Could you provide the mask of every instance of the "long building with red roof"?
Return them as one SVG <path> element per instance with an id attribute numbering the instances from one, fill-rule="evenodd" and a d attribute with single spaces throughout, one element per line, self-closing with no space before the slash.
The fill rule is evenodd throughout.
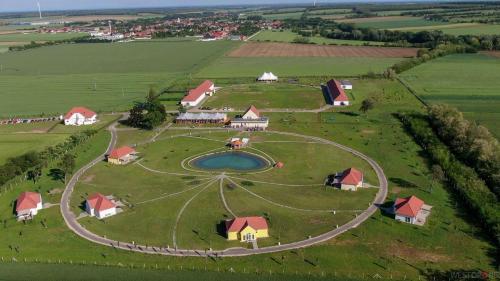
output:
<path id="1" fill-rule="evenodd" d="M 349 104 L 349 99 L 344 90 L 341 83 L 337 80 L 331 79 L 331 80 L 327 82 L 327 86 L 326 89 L 331 100 L 331 104 L 332 102 L 334 106 L 348 106 Z"/>
<path id="2" fill-rule="evenodd" d="M 116 204 L 109 199 L 103 195 L 99 193 L 95 193 L 89 197 L 86 201 L 86 210 L 88 214 L 92 217 L 93 216 L 97 217 L 98 219 L 102 219 L 116 214 Z"/>
<path id="3" fill-rule="evenodd" d="M 64 115 L 64 124 L 67 125 L 74 125 L 78 126 L 83 125 L 89 125 L 93 124 L 97 122 L 97 114 L 91 110 L 85 107 L 74 107 Z"/>
<path id="4" fill-rule="evenodd" d="M 28 219 L 33 217 L 37 212 L 43 208 L 42 202 L 42 198 L 40 194 L 35 192 L 24 192 L 17 198 L 16 205 L 16 212 L 18 219 Z"/>
<path id="5" fill-rule="evenodd" d="M 215 86 L 213 82 L 209 80 L 204 81 L 204 82 L 194 89 L 189 90 L 188 94 L 181 100 L 181 105 L 183 106 L 190 107 L 199 105 L 207 96 L 212 96 L 215 92 Z"/>

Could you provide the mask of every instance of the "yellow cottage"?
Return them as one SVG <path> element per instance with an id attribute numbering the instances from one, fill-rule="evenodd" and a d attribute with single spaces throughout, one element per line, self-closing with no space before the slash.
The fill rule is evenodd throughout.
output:
<path id="1" fill-rule="evenodd" d="M 236 218 L 226 221 L 227 239 L 230 240 L 239 240 L 242 242 L 249 242 L 254 241 L 259 238 L 269 237 L 267 221 L 261 217 L 242 217 Z"/>

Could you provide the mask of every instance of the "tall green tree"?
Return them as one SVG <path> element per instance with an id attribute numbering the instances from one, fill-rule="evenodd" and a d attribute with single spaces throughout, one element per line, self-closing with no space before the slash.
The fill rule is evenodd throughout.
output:
<path id="1" fill-rule="evenodd" d="M 361 106 L 359 110 L 366 114 L 368 111 L 373 109 L 375 105 L 375 101 L 371 98 L 366 98 L 368 99 L 363 100 Z"/>
<path id="2" fill-rule="evenodd" d="M 66 184 L 67 178 L 67 176 L 73 172 L 75 168 L 76 165 L 75 160 L 75 155 L 71 154 L 67 153 L 69 154 L 65 154 L 61 160 L 60 164 L 60 168 L 64 173 L 64 181 Z"/>

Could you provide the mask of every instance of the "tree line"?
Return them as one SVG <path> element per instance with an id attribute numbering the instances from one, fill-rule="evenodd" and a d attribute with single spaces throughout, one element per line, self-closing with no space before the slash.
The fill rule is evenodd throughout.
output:
<path id="1" fill-rule="evenodd" d="M 429 156 L 431 161 L 435 164 L 439 165 L 444 173 L 444 181 L 451 190 L 454 196 L 462 202 L 470 210 L 470 215 L 492 238 L 498 248 L 500 244 L 500 210 L 498 207 L 498 201 L 495 195 L 479 177 L 477 173 L 471 168 L 462 163 L 436 135 L 431 127 L 431 122 L 428 116 L 417 113 L 402 114 L 397 115 L 407 131 Z"/>
<path id="2" fill-rule="evenodd" d="M 475 170 L 487 184 L 491 191 L 495 193 L 500 199 L 500 147 L 497 139 L 490 133 L 488 129 L 464 118 L 462 113 L 455 108 L 445 104 L 429 105 L 428 112 L 430 123 L 438 136 L 453 151 L 456 156 L 466 164 L 475 169 Z"/>
<path id="3" fill-rule="evenodd" d="M 22 51 L 46 46 L 50 46 L 71 43 L 104 43 L 111 42 L 111 40 L 107 40 L 95 38 L 89 37 L 91 36 L 86 36 L 84 37 L 79 37 L 68 39 L 59 40 L 43 42 L 43 43 L 32 41 L 28 44 L 15 46 L 11 46 L 9 47 L 9 51 Z"/>
<path id="4" fill-rule="evenodd" d="M 42 175 L 42 169 L 47 167 L 50 162 L 59 159 L 63 159 L 61 162 L 61 171 L 65 174 L 61 175 L 64 177 L 71 172 L 71 165 L 65 165 L 67 164 L 71 164 L 71 159 L 75 157 L 67 153 L 84 142 L 97 133 L 97 130 L 87 130 L 82 132 L 74 134 L 69 137 L 63 142 L 53 146 L 50 146 L 41 151 L 31 151 L 19 156 L 8 158 L 5 164 L 0 166 L 0 186 L 5 184 L 10 180 L 16 177 L 24 174 L 29 179 L 35 181 Z"/>

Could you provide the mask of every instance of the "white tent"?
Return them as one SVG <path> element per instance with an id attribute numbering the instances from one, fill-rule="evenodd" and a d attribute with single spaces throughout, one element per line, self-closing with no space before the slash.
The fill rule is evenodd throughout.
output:
<path id="1" fill-rule="evenodd" d="M 261 81 L 277 81 L 278 79 L 277 75 L 276 77 L 272 72 L 265 72 L 256 80 Z"/>

